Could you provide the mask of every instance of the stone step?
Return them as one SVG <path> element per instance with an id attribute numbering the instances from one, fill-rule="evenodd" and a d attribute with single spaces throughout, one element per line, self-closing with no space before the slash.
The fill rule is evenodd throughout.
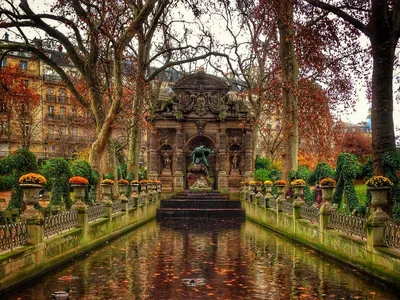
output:
<path id="1" fill-rule="evenodd" d="M 167 208 L 161 208 L 157 210 L 157 219 L 170 218 L 223 218 L 227 219 L 234 218 L 239 218 L 244 220 L 245 216 L 245 213 L 243 209 L 236 208 L 228 209 L 227 208 L 221 209 L 189 209 Z"/>
<path id="2" fill-rule="evenodd" d="M 228 196 L 220 194 L 178 194 L 173 197 L 175 198 L 226 198 L 227 200 Z"/>
<path id="3" fill-rule="evenodd" d="M 169 200 L 162 200 L 160 204 L 161 208 L 203 208 L 213 209 L 234 208 L 241 208 L 241 202 L 239 201 L 225 200 L 227 199 L 213 200 L 206 199 L 198 200 L 177 200 L 175 197 Z"/>

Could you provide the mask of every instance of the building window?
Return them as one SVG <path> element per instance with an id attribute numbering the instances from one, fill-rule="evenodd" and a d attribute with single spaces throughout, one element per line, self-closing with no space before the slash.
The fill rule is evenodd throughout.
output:
<path id="1" fill-rule="evenodd" d="M 49 118 L 54 118 L 54 114 L 55 110 L 54 106 L 48 106 L 48 114 Z"/>
<path id="2" fill-rule="evenodd" d="M 0 136 L 7 136 L 8 134 L 9 127 L 8 126 L 8 122 L 4 120 L 2 121 L 0 121 Z"/>
<path id="3" fill-rule="evenodd" d="M 5 58 L 1 60 L 1 67 L 6 67 L 7 63 L 7 61 Z"/>
<path id="4" fill-rule="evenodd" d="M 20 61 L 20 69 L 23 70 L 27 70 L 27 61 Z"/>
<path id="5" fill-rule="evenodd" d="M 72 116 L 75 117 L 77 116 L 77 110 L 73 108 L 71 111 Z"/>
<path id="6" fill-rule="evenodd" d="M 28 88 L 29 86 L 29 80 L 23 80 L 22 83 L 25 88 Z"/>
<path id="7" fill-rule="evenodd" d="M 60 117 L 62 120 L 65 119 L 66 115 L 66 107 L 61 107 L 60 110 Z"/>
<path id="8" fill-rule="evenodd" d="M 0 113 L 3 113 L 7 112 L 7 108 L 6 103 L 5 101 L 0 101 Z"/>

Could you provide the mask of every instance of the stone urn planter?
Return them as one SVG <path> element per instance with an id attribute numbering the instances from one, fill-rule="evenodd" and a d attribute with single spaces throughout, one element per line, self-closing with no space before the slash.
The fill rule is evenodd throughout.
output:
<path id="1" fill-rule="evenodd" d="M 112 185 L 108 184 L 101 184 L 102 192 L 102 202 L 106 203 L 107 202 L 112 202 L 112 198 L 111 200 L 112 194 Z"/>
<path id="2" fill-rule="evenodd" d="M 389 190 L 390 191 L 393 184 L 387 177 L 381 176 L 373 176 L 372 178 L 366 181 L 367 189 L 371 194 L 371 206 L 377 208 L 372 213 L 369 218 L 373 223 L 378 224 L 382 224 L 391 218 L 383 211 L 383 207 L 387 205 L 387 199 Z"/>
<path id="3" fill-rule="evenodd" d="M 73 187 L 74 193 L 74 200 L 77 202 L 83 202 L 83 201 L 85 197 L 86 192 L 88 185 L 71 184 L 72 189 Z"/>
<path id="4" fill-rule="evenodd" d="M 42 175 L 35 173 L 28 173 L 20 177 L 18 182 L 20 186 L 23 191 L 23 200 L 27 208 L 23 215 L 27 218 L 37 218 L 42 215 L 34 208 L 34 205 L 39 203 L 39 193 L 42 188 L 45 183 L 46 185 L 46 179 Z"/>
<path id="5" fill-rule="evenodd" d="M 40 184 L 20 184 L 20 186 L 23 192 L 23 202 L 24 202 L 26 206 L 26 210 L 23 214 L 30 215 L 37 215 L 38 211 L 34 208 L 34 205 L 39 203 L 39 198 L 40 200 L 39 194 L 40 190 L 44 187 Z"/>
<path id="6" fill-rule="evenodd" d="M 280 196 L 283 195 L 284 191 L 285 185 L 276 185 L 277 189 L 277 193 L 279 197 Z"/>
<path id="7" fill-rule="evenodd" d="M 139 184 L 137 183 L 131 183 L 131 198 L 139 197 L 138 196 L 139 192 Z"/>
<path id="8" fill-rule="evenodd" d="M 379 207 L 380 208 L 384 207 L 387 203 L 388 192 L 391 190 L 391 187 L 368 187 L 368 191 L 372 192 L 371 193 L 371 205 L 378 208 Z"/>
<path id="9" fill-rule="evenodd" d="M 335 186 L 321 186 L 322 194 L 323 201 L 324 200 L 328 202 L 332 202 L 330 201 L 334 198 L 333 197 Z"/>

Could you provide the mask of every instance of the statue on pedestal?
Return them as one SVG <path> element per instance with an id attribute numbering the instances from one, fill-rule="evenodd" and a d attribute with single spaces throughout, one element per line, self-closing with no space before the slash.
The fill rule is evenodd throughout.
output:
<path id="1" fill-rule="evenodd" d="M 195 164 L 204 164 L 207 168 L 208 170 L 209 166 L 208 164 L 207 157 L 208 155 L 213 153 L 213 151 L 201 145 L 202 146 L 197 147 L 193 150 L 191 154 L 192 158 L 192 163 Z"/>
<path id="2" fill-rule="evenodd" d="M 168 149 L 164 154 L 163 157 L 163 166 L 164 170 L 171 170 L 171 155 Z"/>

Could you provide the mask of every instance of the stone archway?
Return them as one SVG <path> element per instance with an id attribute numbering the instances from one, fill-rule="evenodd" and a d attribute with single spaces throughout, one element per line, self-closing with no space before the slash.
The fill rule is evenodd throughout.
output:
<path id="1" fill-rule="evenodd" d="M 187 167 L 191 164 L 192 160 L 191 154 L 194 149 L 200 146 L 203 146 L 209 149 L 213 150 L 214 153 L 210 154 L 207 158 L 209 165 L 209 175 L 213 180 L 213 189 L 217 189 L 216 182 L 217 182 L 216 161 L 216 145 L 215 141 L 211 138 L 205 135 L 198 135 L 193 137 L 188 140 L 185 146 L 185 160 L 186 164 L 184 176 L 185 176 L 185 188 L 189 188 L 188 180 L 188 176 Z"/>

